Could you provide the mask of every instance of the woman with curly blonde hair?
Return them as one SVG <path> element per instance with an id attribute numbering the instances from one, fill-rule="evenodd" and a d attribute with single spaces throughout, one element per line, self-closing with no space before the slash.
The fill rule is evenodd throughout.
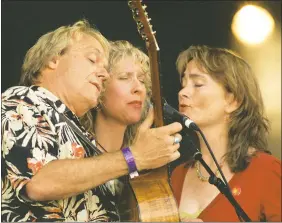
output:
<path id="1" fill-rule="evenodd" d="M 146 117 L 149 109 L 151 92 L 151 85 L 149 59 L 147 55 L 127 41 L 121 40 L 119 41 L 111 42 L 111 47 L 108 64 L 108 69 L 110 77 L 105 83 L 105 88 L 100 97 L 98 106 L 90 111 L 82 118 L 82 122 L 86 129 L 94 135 L 96 142 L 98 148 L 107 152 L 110 152 L 118 150 L 123 147 L 132 145 L 138 127 Z"/>
<path id="2" fill-rule="evenodd" d="M 109 58 L 108 70 L 110 75 L 109 79 L 105 82 L 104 89 L 99 100 L 98 106 L 87 113 L 82 119 L 82 123 L 89 133 L 90 131 L 95 139 L 96 146 L 102 151 L 106 153 L 110 153 L 120 150 L 125 147 L 131 146 L 135 138 L 138 128 L 147 115 L 149 110 L 151 90 L 150 72 L 149 65 L 149 60 L 147 55 L 127 41 L 116 41 L 111 43 L 111 48 Z M 126 213 L 127 207 L 123 195 L 125 186 L 128 186 L 128 180 L 126 176 L 121 178 L 112 180 L 111 184 L 113 195 L 116 199 L 117 206 L 121 216 Z"/>

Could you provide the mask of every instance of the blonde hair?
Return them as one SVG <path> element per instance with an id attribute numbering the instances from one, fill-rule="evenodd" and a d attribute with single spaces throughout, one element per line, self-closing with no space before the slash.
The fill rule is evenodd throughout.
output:
<path id="1" fill-rule="evenodd" d="M 147 116 L 150 105 L 151 91 L 151 81 L 150 72 L 149 59 L 147 55 L 139 49 L 133 46 L 130 42 L 123 40 L 111 42 L 111 46 L 108 63 L 108 67 L 109 73 L 113 72 L 115 67 L 118 62 L 127 57 L 131 57 L 136 62 L 140 64 L 142 70 L 145 75 L 145 86 L 147 95 L 146 98 L 145 105 L 143 109 L 141 118 L 139 122 L 131 125 L 127 126 L 124 136 L 123 146 L 130 146 L 133 142 L 135 138 L 137 130 L 140 125 L 144 120 Z M 88 112 L 81 118 L 81 122 L 88 131 L 95 135 L 94 129 L 96 116 L 97 112 L 97 109 L 93 109 Z M 99 100 L 99 109 L 104 109 L 103 105 L 104 97 L 103 91 Z M 105 88 L 106 88 L 107 83 L 106 81 Z"/>
<path id="2" fill-rule="evenodd" d="M 263 100 L 256 77 L 248 63 L 238 55 L 230 50 L 219 48 L 211 48 L 207 46 L 192 46 L 179 54 L 176 63 L 177 69 L 181 77 L 186 68 L 187 64 L 192 60 L 195 61 L 199 69 L 208 73 L 211 77 L 222 85 L 226 91 L 232 93 L 240 105 L 238 109 L 231 113 L 228 132 L 228 150 L 225 158 L 231 169 L 234 172 L 242 171 L 247 167 L 251 155 L 247 153 L 250 147 L 254 148 L 258 151 L 262 151 L 270 153 L 267 148 L 268 144 L 267 139 L 269 131 L 269 122 L 265 115 Z"/>
<path id="3" fill-rule="evenodd" d="M 106 56 L 108 56 L 109 48 L 109 42 L 95 27 L 91 27 L 88 21 L 84 19 L 77 22 L 72 25 L 68 26 L 63 26 L 40 37 L 34 46 L 31 47 L 26 54 L 24 60 L 20 82 L 21 85 L 29 86 L 36 83 L 41 71 L 52 58 L 56 56 L 63 55 L 67 50 L 74 40 L 77 40 L 77 38 L 84 34 L 89 35 L 95 38 L 102 46 L 105 52 Z"/>

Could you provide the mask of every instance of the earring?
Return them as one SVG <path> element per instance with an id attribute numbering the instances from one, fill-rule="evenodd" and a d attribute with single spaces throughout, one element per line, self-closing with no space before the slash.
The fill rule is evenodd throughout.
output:
<path id="1" fill-rule="evenodd" d="M 224 121 L 228 123 L 230 120 L 229 114 L 225 114 L 224 117 Z"/>

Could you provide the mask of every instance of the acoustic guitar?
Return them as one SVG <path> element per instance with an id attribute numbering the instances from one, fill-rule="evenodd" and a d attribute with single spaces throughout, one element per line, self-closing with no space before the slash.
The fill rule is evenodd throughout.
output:
<path id="1" fill-rule="evenodd" d="M 176 201 L 173 195 L 169 180 L 168 167 L 167 165 L 160 168 L 141 173 L 138 177 L 129 180 L 129 184 L 124 186 L 130 186 L 133 193 L 128 193 L 127 189 L 123 190 L 127 192 L 122 195 L 123 203 L 131 205 L 127 208 L 123 209 L 121 216 L 122 221 L 156 222 L 179 222 L 179 215 Z M 152 26 L 150 23 L 150 18 L 145 10 L 146 6 L 141 4 L 141 0 L 133 0 L 127 2 L 133 14 L 133 17 L 137 24 L 138 31 L 145 42 L 149 57 L 150 63 L 152 86 L 152 100 L 154 107 L 154 124 L 157 128 L 164 125 L 162 91 L 160 71 L 159 53 L 160 49 L 156 40 L 155 34 L 156 32 L 152 30 Z"/>

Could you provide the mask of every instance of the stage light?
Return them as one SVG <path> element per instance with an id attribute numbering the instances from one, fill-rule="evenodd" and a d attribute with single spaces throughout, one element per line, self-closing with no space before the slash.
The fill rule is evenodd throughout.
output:
<path id="1" fill-rule="evenodd" d="M 270 13 L 265 9 L 261 7 L 253 5 L 245 5 L 234 15 L 231 27 L 233 33 L 240 41 L 244 43 L 253 45 L 262 43 L 272 32 L 274 28 L 274 20 Z"/>

